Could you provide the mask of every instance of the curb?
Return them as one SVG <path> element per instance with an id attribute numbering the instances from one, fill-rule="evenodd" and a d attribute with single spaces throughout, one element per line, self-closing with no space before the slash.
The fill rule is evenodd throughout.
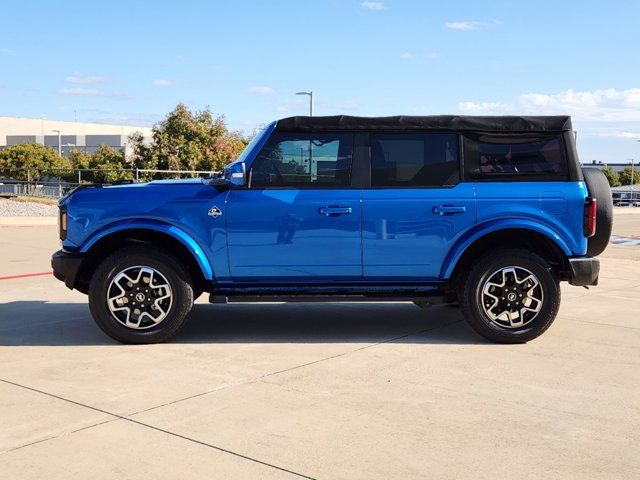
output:
<path id="1" fill-rule="evenodd" d="M 15 216 L 9 217 L 0 217 L 0 226 L 36 226 L 57 225 L 57 217 L 53 216 L 41 217 Z"/>

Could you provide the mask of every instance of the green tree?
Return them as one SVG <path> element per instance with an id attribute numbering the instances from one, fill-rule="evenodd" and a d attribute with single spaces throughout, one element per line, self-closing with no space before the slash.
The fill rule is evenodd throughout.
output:
<path id="1" fill-rule="evenodd" d="M 191 170 L 218 171 L 238 156 L 246 145 L 245 139 L 238 133 L 229 131 L 223 116 L 214 116 L 208 107 L 198 112 L 193 112 L 180 102 L 164 119 L 153 127 L 151 143 L 145 146 L 142 135 L 138 133 L 129 136 L 133 152 L 131 163 L 134 168 L 173 170 Z"/>
<path id="2" fill-rule="evenodd" d="M 97 183 L 111 183 L 120 180 L 130 180 L 134 178 L 134 172 L 128 171 L 131 167 L 125 160 L 124 153 L 108 146 L 101 145 L 94 153 L 90 155 L 88 168 L 93 169 L 97 169 L 97 171 L 88 172 L 87 179 L 92 182 Z"/>
<path id="3" fill-rule="evenodd" d="M 73 149 L 70 154 L 70 160 L 72 165 L 74 169 L 86 169 L 90 168 L 91 155 L 85 152 L 79 150 Z"/>
<path id="4" fill-rule="evenodd" d="M 65 178 L 70 172 L 59 169 L 72 169 L 71 162 L 67 158 L 59 156 L 55 149 L 38 144 L 26 143 L 10 146 L 0 152 L 0 170 L 3 170 L 6 175 L 9 175 L 9 169 L 29 169 L 29 173 L 25 170 L 15 171 L 11 172 L 11 177 L 21 180 L 27 180 L 29 175 L 32 180 L 43 180 L 52 177 L 60 177 Z"/>
<path id="5" fill-rule="evenodd" d="M 628 166 L 624 168 L 619 172 L 619 180 L 621 185 L 631 185 L 631 179 L 632 167 Z M 640 184 L 640 170 L 636 168 L 633 168 L 633 184 Z"/>
<path id="6" fill-rule="evenodd" d="M 619 186 L 620 184 L 619 176 L 617 172 L 615 172 L 612 168 L 608 167 L 605 167 L 600 170 L 603 172 L 607 179 L 611 187 Z"/>
<path id="7" fill-rule="evenodd" d="M 150 145 L 147 145 L 144 140 L 144 136 L 139 132 L 134 132 L 128 136 L 130 147 L 132 151 L 130 156 L 129 163 L 132 168 L 145 169 L 151 169 L 156 167 L 151 161 L 151 152 Z"/>

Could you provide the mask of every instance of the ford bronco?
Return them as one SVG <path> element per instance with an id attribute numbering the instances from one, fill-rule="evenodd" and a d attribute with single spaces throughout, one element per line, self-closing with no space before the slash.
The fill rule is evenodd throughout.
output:
<path id="1" fill-rule="evenodd" d="M 408 301 L 424 307 L 436 303 L 459 304 L 462 314 L 478 333 L 495 342 L 522 343 L 541 335 L 552 323 L 560 305 L 560 281 L 579 286 L 597 285 L 599 269 L 598 255 L 606 248 L 611 231 L 612 203 L 608 183 L 599 170 L 580 168 L 570 117 L 399 116 L 374 118 L 336 116 L 286 118 L 267 125 L 251 142 L 237 160 L 226 167 L 222 175 L 209 178 L 106 185 L 81 185 L 59 202 L 62 249 L 52 256 L 54 275 L 68 286 L 88 294 L 91 313 L 104 333 L 125 343 L 153 343 L 167 340 L 181 329 L 196 297 L 207 291 L 211 302 L 372 301 Z"/>

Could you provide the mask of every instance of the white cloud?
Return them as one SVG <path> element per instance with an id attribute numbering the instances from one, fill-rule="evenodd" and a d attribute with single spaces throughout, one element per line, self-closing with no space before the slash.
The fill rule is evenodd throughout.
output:
<path id="1" fill-rule="evenodd" d="M 570 89 L 553 94 L 533 93 L 525 93 L 519 96 L 516 101 L 510 104 L 495 102 L 483 102 L 479 103 L 466 101 L 458 103 L 458 109 L 463 113 L 488 114 L 497 114 L 514 113 L 528 115 L 571 115 L 575 120 L 585 122 L 640 122 L 640 88 L 621 90 L 611 88 L 588 91 L 576 91 Z"/>
<path id="2" fill-rule="evenodd" d="M 14 50 L 6 48 L 0 48 L 0 53 L 7 54 L 13 54 L 14 52 Z"/>
<path id="3" fill-rule="evenodd" d="M 289 111 L 289 108 L 284 106 L 277 106 L 276 109 L 277 112 L 283 113 Z"/>
<path id="4" fill-rule="evenodd" d="M 80 75 L 72 75 L 66 77 L 66 81 L 70 83 L 79 84 L 98 84 L 106 82 L 106 78 L 102 76 L 96 76 L 86 75 L 88 76 Z"/>
<path id="5" fill-rule="evenodd" d="M 414 57 L 413 56 L 412 54 L 408 52 L 405 52 L 400 55 L 400 59 L 405 60 L 409 60 Z"/>
<path id="6" fill-rule="evenodd" d="M 154 85 L 162 87 L 168 87 L 173 85 L 173 82 L 169 80 L 165 79 L 155 79 L 153 83 L 154 83 Z"/>
<path id="7" fill-rule="evenodd" d="M 437 59 L 441 56 L 439 54 L 434 52 L 430 52 L 425 55 L 426 58 L 432 60 Z"/>
<path id="8" fill-rule="evenodd" d="M 502 25 L 502 22 L 498 20 L 494 20 L 490 22 L 468 21 L 445 22 L 445 26 L 450 29 L 464 31 L 476 30 L 482 27 L 494 27 Z"/>
<path id="9" fill-rule="evenodd" d="M 450 29 L 467 31 L 468 30 L 474 30 L 478 28 L 479 27 L 478 22 L 447 22 L 446 21 L 445 26 Z"/>
<path id="10" fill-rule="evenodd" d="M 512 106 L 508 104 L 499 102 L 485 102 L 477 103 L 468 101 L 458 102 L 458 110 L 464 113 L 471 114 L 504 114 L 509 112 L 512 108 Z"/>
<path id="11" fill-rule="evenodd" d="M 610 137 L 624 139 L 636 140 L 640 140 L 640 132 L 617 131 L 611 132 L 606 132 L 599 134 L 599 136 L 606 137 Z"/>
<path id="12" fill-rule="evenodd" d="M 82 88 L 78 87 L 74 87 L 72 88 L 62 88 L 58 90 L 58 93 L 64 95 L 85 96 L 89 96 L 96 97 L 105 96 L 105 93 L 95 89 Z"/>
<path id="13" fill-rule="evenodd" d="M 361 3 L 362 7 L 372 10 L 376 10 L 378 11 L 383 10 L 385 9 L 385 5 L 381 2 L 365 0 Z"/>
<path id="14" fill-rule="evenodd" d="M 253 86 L 248 89 L 248 92 L 252 93 L 261 94 L 274 94 L 275 90 L 271 87 L 267 86 Z"/>

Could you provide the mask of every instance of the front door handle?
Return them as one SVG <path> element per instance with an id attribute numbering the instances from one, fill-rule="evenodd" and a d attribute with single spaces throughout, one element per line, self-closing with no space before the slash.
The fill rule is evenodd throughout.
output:
<path id="1" fill-rule="evenodd" d="M 320 215 L 331 216 L 350 214 L 352 213 L 352 208 L 344 206 L 327 206 L 318 208 L 318 212 Z"/>
<path id="2" fill-rule="evenodd" d="M 442 215 L 461 213 L 466 213 L 466 207 L 464 206 L 442 205 L 433 207 L 433 213 L 436 213 Z"/>

